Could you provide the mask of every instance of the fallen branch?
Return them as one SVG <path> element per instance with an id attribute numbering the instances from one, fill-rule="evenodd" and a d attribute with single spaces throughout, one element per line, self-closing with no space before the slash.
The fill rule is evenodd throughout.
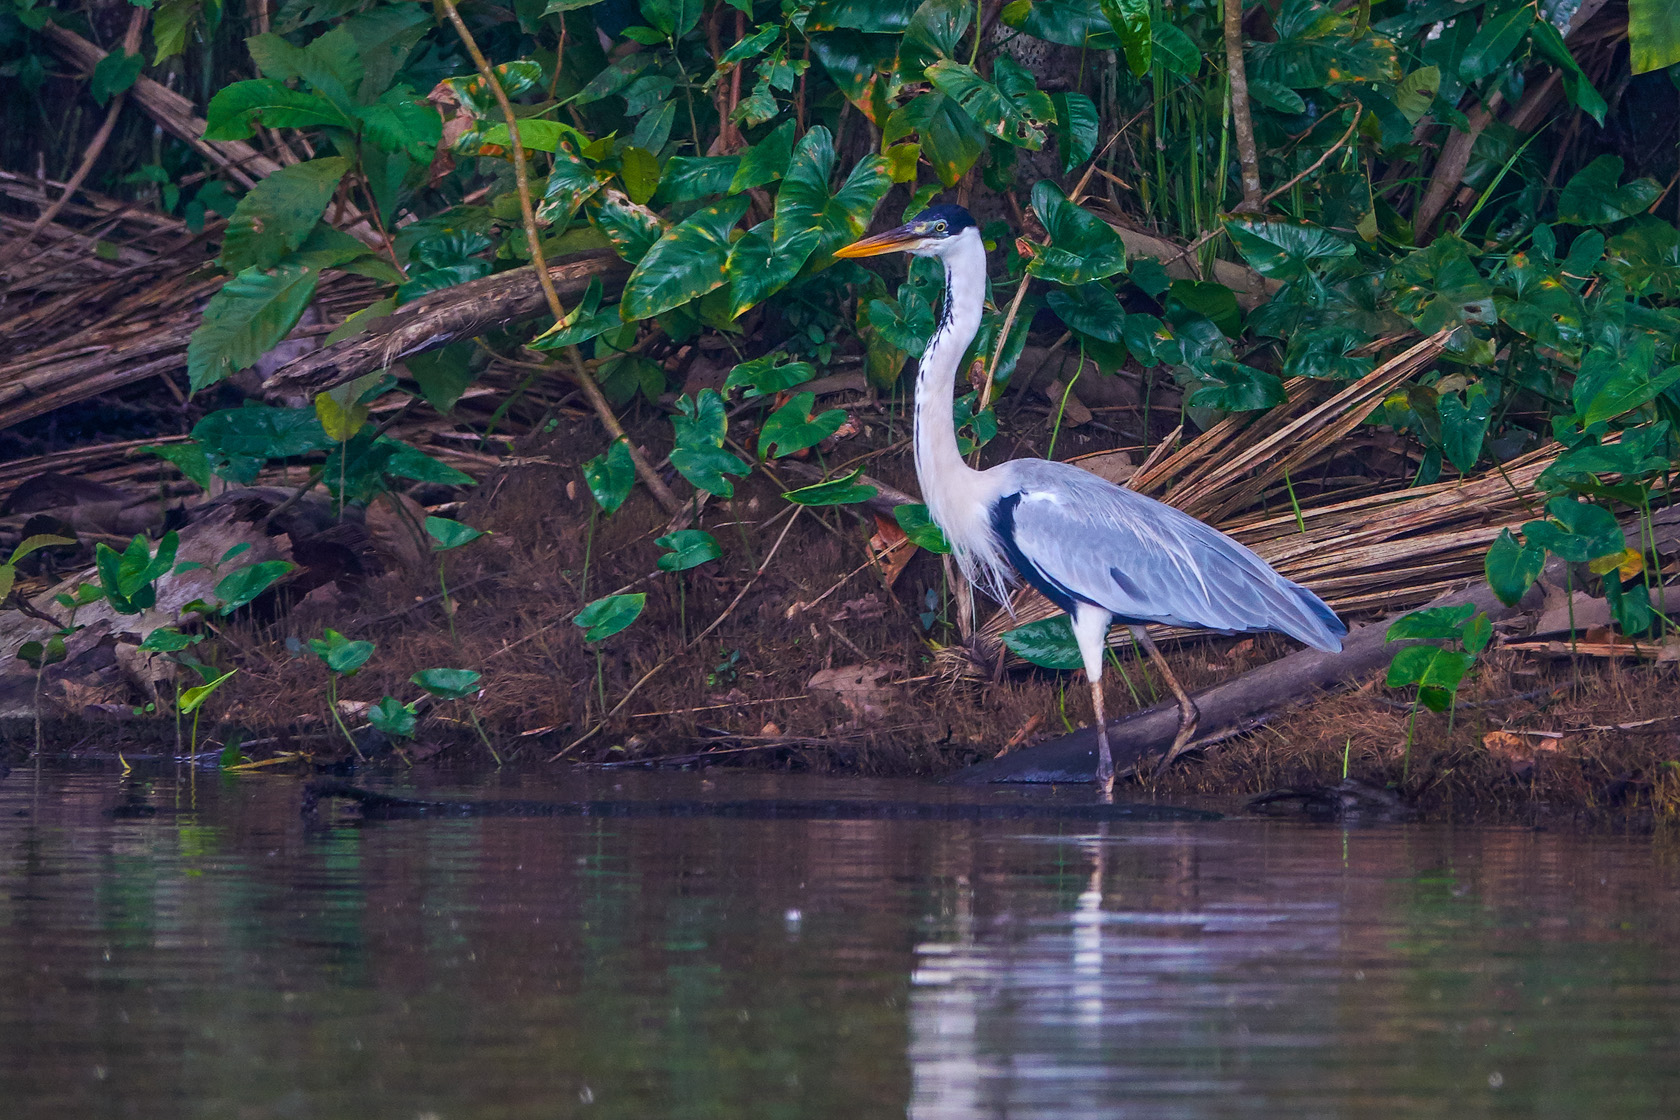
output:
<path id="1" fill-rule="evenodd" d="M 1231 728 L 1249 725 L 1329 691 L 1343 690 L 1387 665 L 1396 651 L 1411 643 L 1387 643 L 1387 619 L 1354 628 L 1338 654 L 1304 649 L 1194 695 L 1204 733 L 1198 744 L 1229 737 Z M 1096 730 L 1089 726 L 1071 734 L 971 766 L 952 779 L 964 783 L 1001 782 L 1087 782 L 1094 781 Z M 1176 704 L 1163 704 L 1129 716 L 1108 727 L 1116 769 L 1123 771 L 1163 752 L 1173 741 L 1180 721 Z M 1484 581 L 1435 601 L 1434 606 L 1472 605 L 1495 622 L 1539 612 L 1543 596 L 1538 583 L 1516 607 L 1506 607 Z M 1653 515 L 1646 544 L 1664 552 L 1680 544 L 1680 508 L 1670 508 Z M 1566 562 L 1554 557 L 1547 562 L 1540 579 L 1560 585 L 1566 580 Z M 1642 545 L 1639 524 L 1627 528 L 1630 543 Z"/>
<path id="2" fill-rule="evenodd" d="M 374 371 L 384 369 L 408 356 L 432 350 L 544 312 L 548 304 L 534 268 L 527 266 L 430 293 L 401 307 L 388 316 L 370 323 L 368 330 L 301 357 L 278 369 L 264 386 L 269 397 L 311 396 Z M 566 296 L 582 294 L 592 277 L 621 283 L 630 269 L 611 251 L 599 250 L 570 257 L 547 268 L 557 293 Z"/>

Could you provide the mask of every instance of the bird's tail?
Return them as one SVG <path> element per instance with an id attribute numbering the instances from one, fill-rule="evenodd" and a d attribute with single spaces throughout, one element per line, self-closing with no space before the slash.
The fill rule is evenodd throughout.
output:
<path id="1" fill-rule="evenodd" d="M 1342 647 L 1342 640 L 1348 632 L 1347 626 L 1324 601 L 1307 588 L 1291 583 L 1291 587 L 1298 601 L 1308 616 L 1299 627 L 1290 627 L 1289 634 L 1306 644 L 1326 652 L 1339 652 Z"/>

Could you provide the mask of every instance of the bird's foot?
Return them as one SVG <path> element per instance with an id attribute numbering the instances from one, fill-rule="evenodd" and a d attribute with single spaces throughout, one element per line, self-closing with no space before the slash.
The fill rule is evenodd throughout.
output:
<path id="1" fill-rule="evenodd" d="M 1098 739 L 1098 753 L 1096 771 L 1096 783 L 1100 796 L 1105 803 L 1112 803 L 1112 796 L 1115 773 L 1110 747 L 1106 734 L 1106 729 L 1099 726 Z"/>
<path id="2" fill-rule="evenodd" d="M 1181 709 L 1181 719 L 1178 731 L 1170 748 L 1156 767 L 1155 772 L 1157 776 L 1163 774 L 1189 747 L 1195 737 L 1199 722 L 1199 711 L 1193 702 L 1187 701 L 1187 707 Z"/>

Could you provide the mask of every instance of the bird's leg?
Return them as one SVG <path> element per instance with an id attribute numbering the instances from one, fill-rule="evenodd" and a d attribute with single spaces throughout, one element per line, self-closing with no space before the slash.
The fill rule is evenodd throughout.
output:
<path id="1" fill-rule="evenodd" d="M 1184 752 L 1195 735 L 1200 715 L 1198 708 L 1177 680 L 1170 667 L 1143 627 L 1133 627 L 1134 634 L 1177 699 L 1180 712 L 1180 723 L 1173 744 L 1157 767 L 1157 774 L 1163 771 Z"/>
<path id="2" fill-rule="evenodd" d="M 1096 779 L 1101 796 L 1106 800 L 1111 800 L 1115 773 L 1108 737 L 1101 672 L 1090 679 L 1098 742 L 1098 757 L 1096 771 Z"/>

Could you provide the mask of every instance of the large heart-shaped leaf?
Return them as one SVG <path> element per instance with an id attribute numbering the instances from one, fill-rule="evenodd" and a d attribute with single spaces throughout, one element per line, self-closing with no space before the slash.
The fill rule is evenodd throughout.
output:
<path id="1" fill-rule="evenodd" d="M 730 315 L 737 317 L 784 287 L 795 278 L 822 239 L 821 231 L 814 229 L 799 230 L 785 244 L 775 241 L 774 222 L 767 220 L 756 225 L 732 245 L 726 267 L 727 277 L 732 285 Z"/>
<path id="2" fill-rule="evenodd" d="M 1503 529 L 1489 550 L 1484 567 L 1487 582 L 1498 598 L 1508 606 L 1515 606 L 1539 577 L 1545 563 L 1545 550 L 1531 544 L 1519 543 L 1509 529 Z"/>
<path id="3" fill-rule="evenodd" d="M 1306 276 L 1316 262 L 1351 256 L 1356 250 L 1354 244 L 1318 226 L 1281 219 L 1231 216 L 1225 219 L 1225 228 L 1248 263 L 1264 276 L 1282 281 L 1298 280 Z"/>
<path id="4" fill-rule="evenodd" d="M 749 361 L 740 363 L 733 367 L 726 379 L 724 389 L 726 395 L 731 389 L 744 388 L 743 400 L 780 393 L 812 379 L 815 375 L 815 369 L 810 363 L 801 361 L 788 361 L 786 351 L 776 351 Z"/>
<path id="5" fill-rule="evenodd" d="M 477 692 L 481 675 L 478 671 L 467 669 L 433 668 L 420 671 L 411 676 L 410 681 L 441 699 L 460 699 Z"/>
<path id="6" fill-rule="evenodd" d="M 867 501 L 877 496 L 878 487 L 857 481 L 863 472 L 859 468 L 845 475 L 784 493 L 783 497 L 794 504 L 810 506 L 831 506 L 855 504 Z"/>
<path id="7" fill-rule="evenodd" d="M 1050 244 L 1039 249 L 1027 267 L 1034 276 L 1071 286 L 1083 284 L 1122 272 L 1127 264 L 1124 244 L 1113 227 L 1069 201 L 1058 186 L 1048 180 L 1040 180 L 1033 189 L 1031 199 L 1033 209 L 1050 235 Z"/>
<path id="8" fill-rule="evenodd" d="M 1040 125 L 1054 121 L 1054 110 L 1046 96 L 1032 89 L 1036 97 L 1013 96 L 982 77 L 970 65 L 942 59 L 928 67 L 925 74 L 935 89 L 952 99 L 987 133 L 1014 146 L 1035 150 L 1042 147 L 1044 134 Z M 1000 55 L 997 61 L 998 72 L 1008 72 L 1008 65 L 1024 74 L 1020 67 L 1005 55 Z"/>
<path id="9" fill-rule="evenodd" d="M 1558 197 L 1558 222 L 1585 225 L 1607 225 L 1645 212 L 1662 192 L 1662 187 L 1653 179 L 1647 177 L 1620 184 L 1624 163 L 1620 156 L 1601 155 L 1575 174 L 1563 188 Z"/>
<path id="10" fill-rule="evenodd" d="M 758 443 L 758 454 L 762 458 L 777 457 L 789 455 L 816 445 L 834 434 L 847 417 L 843 409 L 830 409 L 818 415 L 811 415 L 815 402 L 815 393 L 803 392 L 796 395 L 764 421 Z"/>
<path id="11" fill-rule="evenodd" d="M 626 321 L 650 318 L 672 309 L 728 283 L 726 268 L 730 251 L 729 232 L 746 212 L 751 199 L 743 195 L 731 197 L 705 207 L 665 233 L 641 259 L 626 283 L 619 312 Z"/>
<path id="12" fill-rule="evenodd" d="M 800 234 L 815 231 L 818 237 L 811 256 L 819 268 L 829 263 L 831 250 L 861 237 L 876 207 L 891 185 L 885 158 L 877 155 L 866 156 L 853 169 L 838 191 L 830 191 L 829 185 L 836 158 L 832 136 L 825 127 L 817 126 L 807 132 L 795 149 L 777 197 L 773 236 L 778 248 L 791 245 Z"/>
<path id="13" fill-rule="evenodd" d="M 1046 304 L 1067 326 L 1084 334 L 1102 341 L 1113 342 L 1123 341 L 1122 329 L 1127 315 L 1112 290 L 1098 281 L 1071 288 L 1061 287 L 1052 289 L 1045 297 Z"/>
<path id="14" fill-rule="evenodd" d="M 583 472 L 591 493 L 605 513 L 614 513 L 626 499 L 635 481 L 635 471 L 627 440 L 621 438 L 614 441 L 605 453 L 584 463 Z"/>
<path id="15" fill-rule="evenodd" d="M 950 189 L 974 164 L 986 148 L 986 134 L 969 114 L 952 98 L 934 90 L 920 95 L 890 114 L 883 131 L 884 140 L 888 144 L 914 134 L 920 136 L 922 157 L 926 158 L 943 186 Z"/>

